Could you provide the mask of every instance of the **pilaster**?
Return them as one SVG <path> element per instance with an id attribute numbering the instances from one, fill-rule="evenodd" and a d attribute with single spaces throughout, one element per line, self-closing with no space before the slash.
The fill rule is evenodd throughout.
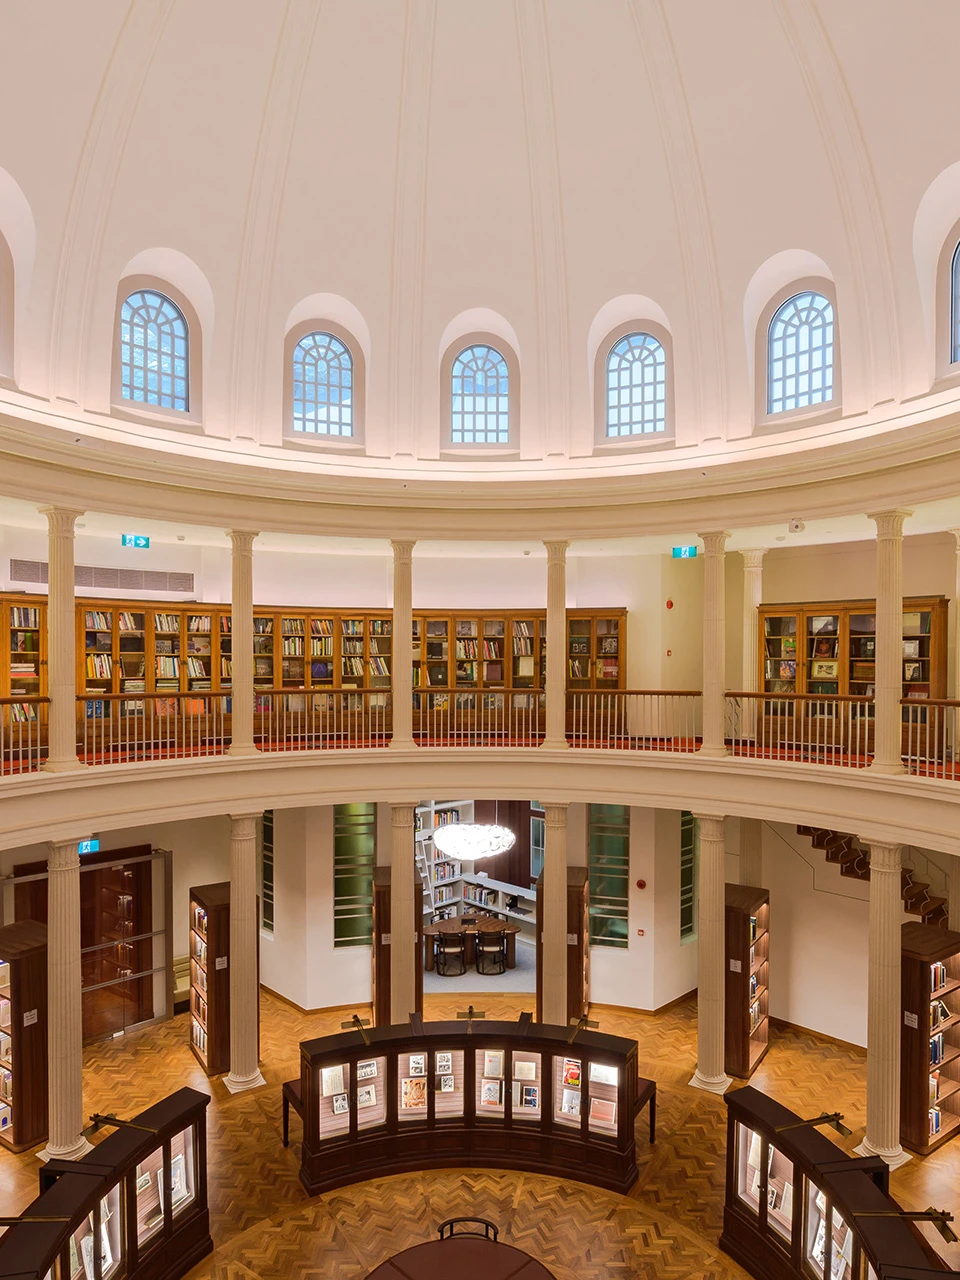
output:
<path id="1" fill-rule="evenodd" d="M 724 578 L 725 544 L 730 532 L 714 531 L 699 534 L 704 546 L 703 626 L 702 735 L 701 756 L 722 757 L 727 755 L 724 734 L 725 710 L 725 588 Z"/>
<path id="2" fill-rule="evenodd" d="M 870 767 L 874 772 L 893 775 L 905 772 L 901 757 L 902 639 L 903 590 L 902 585 L 902 543 L 904 518 L 912 513 L 902 508 L 869 515 L 877 527 L 877 566 L 874 759 Z"/>
<path id="3" fill-rule="evenodd" d="M 227 753 L 232 756 L 248 756 L 259 754 L 254 739 L 253 573 L 253 542 L 258 535 L 255 531 L 228 531 L 232 546 L 231 657 L 232 667 L 231 690 L 231 744 Z"/>
<path id="4" fill-rule="evenodd" d="M 413 736 L 412 679 L 413 650 L 412 637 L 412 558 L 415 541 L 392 541 L 393 557 L 393 616 L 391 689 L 392 693 L 392 727 L 391 748 L 411 748 L 415 745 Z"/>
<path id="5" fill-rule="evenodd" d="M 545 738 L 543 746 L 552 749 L 567 748 L 566 730 L 566 552 L 569 545 L 568 541 L 550 541 L 544 543 L 547 553 L 547 598 L 546 617 Z"/>
<path id="6" fill-rule="evenodd" d="M 75 523 L 82 511 L 53 507 L 40 508 L 48 522 L 47 672 L 47 690 L 50 701 L 48 716 L 48 757 L 43 767 L 45 771 L 65 772 L 84 768 L 77 755 L 77 720 L 75 584 Z"/>

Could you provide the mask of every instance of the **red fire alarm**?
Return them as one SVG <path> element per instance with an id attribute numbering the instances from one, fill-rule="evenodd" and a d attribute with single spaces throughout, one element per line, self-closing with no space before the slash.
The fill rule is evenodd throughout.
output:
<path id="1" fill-rule="evenodd" d="M 644 931 L 642 928 L 637 930 L 637 932 L 638 936 L 643 937 L 644 935 Z"/>
<path id="2" fill-rule="evenodd" d="M 644 879 L 640 879 L 636 882 L 637 884 L 637 888 L 642 890 L 646 888 L 646 883 Z"/>
<path id="3" fill-rule="evenodd" d="M 672 599 L 668 599 L 666 602 L 666 608 L 669 610 L 674 607 Z"/>

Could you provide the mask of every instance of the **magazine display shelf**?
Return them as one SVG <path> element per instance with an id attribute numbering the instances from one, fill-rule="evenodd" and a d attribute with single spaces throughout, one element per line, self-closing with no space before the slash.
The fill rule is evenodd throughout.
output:
<path id="1" fill-rule="evenodd" d="M 301 1044 L 301 1090 L 304 1107 L 301 1182 L 310 1195 L 374 1176 L 438 1167 L 490 1167 L 520 1169 L 576 1179 L 625 1194 L 637 1178 L 635 1129 L 638 1092 L 637 1043 L 617 1036 L 533 1023 L 528 1014 L 515 1023 L 469 1021 L 395 1024 L 314 1039 Z"/>
<path id="2" fill-rule="evenodd" d="M 879 1157 L 851 1158 L 822 1132 L 806 1123 L 801 1117 L 749 1085 L 724 1096 L 728 1111 L 724 1224 L 719 1246 L 758 1280 L 917 1280 L 924 1276 L 956 1276 L 916 1226 L 900 1217 L 900 1206 L 888 1195 L 889 1169 Z"/>
<path id="3" fill-rule="evenodd" d="M 212 1251 L 207 1196 L 205 1113 L 210 1097 L 184 1087 L 115 1129 L 78 1162 L 53 1160 L 40 1168 L 40 1194 L 0 1239 L 0 1278 L 6 1280 L 178 1280 Z"/>

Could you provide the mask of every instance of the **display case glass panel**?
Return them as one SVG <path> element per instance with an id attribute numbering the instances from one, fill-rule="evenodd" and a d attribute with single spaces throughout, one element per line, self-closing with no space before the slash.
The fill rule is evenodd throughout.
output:
<path id="1" fill-rule="evenodd" d="M 582 1061 L 578 1058 L 555 1056 L 554 1061 L 554 1122 L 579 1130 L 581 1124 Z"/>
<path id="2" fill-rule="evenodd" d="M 588 1123 L 592 1132 L 609 1136 L 615 1138 L 617 1134 L 617 1118 L 619 1087 L 619 1069 L 615 1066 L 592 1062 L 589 1066 L 588 1077 L 589 1109 Z"/>
<path id="3" fill-rule="evenodd" d="M 93 1217 L 91 1213 L 77 1229 L 71 1234 L 68 1246 L 68 1265 L 70 1280 L 95 1280 L 94 1261 L 94 1228 Z"/>
<path id="4" fill-rule="evenodd" d="M 356 1092 L 357 1124 L 359 1129 L 364 1130 L 374 1128 L 386 1121 L 386 1057 L 359 1060 L 356 1067 Z"/>
<path id="5" fill-rule="evenodd" d="M 142 1252 L 151 1240 L 160 1241 L 164 1218 L 162 1205 L 163 1189 L 163 1148 L 158 1148 L 146 1156 L 142 1163 L 137 1165 L 135 1183 L 137 1235 L 138 1252 Z"/>
<path id="6" fill-rule="evenodd" d="M 170 1172 L 171 1204 L 174 1218 L 186 1210 L 196 1198 L 196 1167 L 194 1137 L 192 1125 L 173 1135 L 171 1142 L 171 1168 Z"/>
<path id="7" fill-rule="evenodd" d="M 812 694 L 835 695 L 840 692 L 840 615 L 812 615 L 807 618 L 806 652 L 807 672 L 807 691 Z M 821 708 L 816 714 L 827 714 Z"/>
<path id="8" fill-rule="evenodd" d="M 441 1051 L 434 1053 L 434 1075 L 433 1086 L 435 1094 L 435 1116 L 437 1120 L 462 1117 L 464 1113 L 464 1054 L 462 1050 Z"/>
<path id="9" fill-rule="evenodd" d="M 479 1120 L 486 1117 L 502 1119 L 505 1112 L 505 1068 L 506 1054 L 503 1048 L 476 1050 L 476 1115 Z"/>
<path id="10" fill-rule="evenodd" d="M 768 617 L 764 618 L 764 692 L 792 694 L 797 691 L 797 615 Z"/>
<path id="11" fill-rule="evenodd" d="M 804 1178 L 805 1196 L 805 1226 L 803 1258 L 805 1269 L 818 1280 L 822 1280 L 825 1275 L 825 1266 L 827 1239 L 827 1206 L 825 1194 L 815 1184 Z"/>
<path id="12" fill-rule="evenodd" d="M 793 1163 L 771 1143 L 769 1147 L 767 1190 L 767 1221 L 773 1232 L 789 1245 L 792 1238 L 794 1183 L 794 1170 Z"/>
<path id="13" fill-rule="evenodd" d="M 319 1068 L 319 1127 L 321 1140 L 346 1137 L 349 1133 L 350 1117 L 349 1097 L 350 1081 L 350 1065 L 345 1063 L 337 1063 Z"/>
<path id="14" fill-rule="evenodd" d="M 512 1114 L 514 1123 L 521 1122 L 539 1122 L 542 1114 L 541 1082 L 541 1055 L 533 1052 L 514 1050 L 512 1057 Z"/>
<path id="15" fill-rule="evenodd" d="M 428 1115 L 428 1053 L 425 1047 L 420 1053 L 399 1053 L 397 1062 L 398 1118 L 401 1123 L 426 1122 Z"/>
<path id="16" fill-rule="evenodd" d="M 106 1196 L 101 1200 L 99 1217 L 100 1222 L 101 1272 L 100 1280 L 108 1280 L 121 1271 L 124 1260 L 125 1233 L 123 1229 L 122 1197 L 120 1183 L 109 1190 Z"/>
<path id="17" fill-rule="evenodd" d="M 831 1206 L 831 1280 L 851 1280 L 853 1273 L 854 1239 L 852 1230 L 835 1208 Z"/>
<path id="18" fill-rule="evenodd" d="M 740 1200 L 754 1213 L 759 1213 L 761 1185 L 762 1140 L 759 1134 L 743 1124 L 737 1124 L 737 1193 Z"/>

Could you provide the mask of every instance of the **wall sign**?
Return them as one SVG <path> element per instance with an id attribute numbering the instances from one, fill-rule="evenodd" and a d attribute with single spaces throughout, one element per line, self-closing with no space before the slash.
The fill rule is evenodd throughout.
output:
<path id="1" fill-rule="evenodd" d="M 227 967 L 228 957 L 224 956 L 220 956 L 215 958 L 215 970 L 225 970 Z"/>
<path id="2" fill-rule="evenodd" d="M 24 1012 L 23 1017 L 23 1024 L 25 1027 L 29 1026 L 36 1025 L 38 1021 L 38 1009 L 33 1009 Z"/>
<path id="3" fill-rule="evenodd" d="M 124 547 L 140 549 L 147 549 L 150 545 L 150 540 L 149 536 L 131 533 L 121 535 L 121 545 Z"/>
<path id="4" fill-rule="evenodd" d="M 695 546 L 676 546 L 672 548 L 672 558 L 683 559 L 687 559 L 696 558 L 698 554 L 698 548 Z"/>
<path id="5" fill-rule="evenodd" d="M 78 842 L 78 853 L 81 855 L 97 851 L 100 849 L 100 839 L 90 838 L 92 839 L 85 840 Z"/>

